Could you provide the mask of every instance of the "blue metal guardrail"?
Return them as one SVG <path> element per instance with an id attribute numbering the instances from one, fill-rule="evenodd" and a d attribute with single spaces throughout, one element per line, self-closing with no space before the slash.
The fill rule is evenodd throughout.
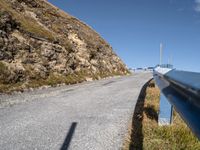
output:
<path id="1" fill-rule="evenodd" d="M 160 102 L 165 106 L 161 106 L 164 107 L 168 109 L 168 113 L 167 115 L 166 110 L 161 110 L 164 108 L 160 108 L 161 113 L 162 114 L 163 111 L 165 115 L 163 115 L 165 120 L 163 121 L 170 122 L 171 124 L 172 116 L 172 108 L 173 106 L 178 113 L 179 113 L 182 118 L 191 129 L 196 136 L 200 139 L 200 73 L 181 71 L 176 70 L 169 67 L 160 67 L 160 66 L 154 69 L 154 78 L 157 84 L 161 91 L 161 99 L 167 99 L 170 104 L 169 105 L 165 102 Z M 160 115 L 160 120 L 161 124 L 168 124 L 162 122 L 163 120 L 162 115 Z"/>

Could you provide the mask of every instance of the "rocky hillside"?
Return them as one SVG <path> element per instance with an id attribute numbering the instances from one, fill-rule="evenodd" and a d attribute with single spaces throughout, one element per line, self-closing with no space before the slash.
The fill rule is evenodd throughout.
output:
<path id="1" fill-rule="evenodd" d="M 36 87 L 44 85 L 54 85 L 64 83 L 71 84 L 87 80 L 98 79 L 109 76 L 118 75 L 124 75 L 128 73 L 128 71 L 126 67 L 120 59 L 113 51 L 110 45 L 104 40 L 94 31 L 84 23 L 62 11 L 52 5 L 45 0 L 0 0 L 0 78 L 0 92 L 16 90 L 20 90 L 25 88 Z"/>

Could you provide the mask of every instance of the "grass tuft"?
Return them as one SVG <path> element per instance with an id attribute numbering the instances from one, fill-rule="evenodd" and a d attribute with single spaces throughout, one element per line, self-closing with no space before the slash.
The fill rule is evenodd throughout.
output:
<path id="1" fill-rule="evenodd" d="M 10 72 L 7 66 L 2 62 L 0 62 L 0 83 L 3 84 L 7 84 L 8 82 L 9 81 L 5 79 L 8 79 L 9 75 L 10 77 Z"/>

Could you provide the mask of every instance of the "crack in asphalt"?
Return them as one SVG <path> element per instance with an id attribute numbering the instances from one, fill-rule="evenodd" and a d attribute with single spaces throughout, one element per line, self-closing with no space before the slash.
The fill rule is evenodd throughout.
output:
<path id="1" fill-rule="evenodd" d="M 109 85 L 116 82 L 117 81 L 110 81 L 101 85 L 104 86 Z"/>

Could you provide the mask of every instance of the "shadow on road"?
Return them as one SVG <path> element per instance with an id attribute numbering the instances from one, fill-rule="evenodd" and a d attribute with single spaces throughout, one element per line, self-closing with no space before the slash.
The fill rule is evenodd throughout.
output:
<path id="1" fill-rule="evenodd" d="M 142 150 L 143 148 L 143 136 L 142 127 L 143 129 L 142 124 L 143 116 L 144 106 L 144 102 L 146 95 L 146 90 L 151 80 L 147 82 L 143 87 L 138 98 L 138 99 L 135 109 L 132 121 L 132 128 L 133 130 L 131 136 L 131 142 L 129 146 L 129 150 Z"/>
<path id="2" fill-rule="evenodd" d="M 71 125 L 71 126 L 68 132 L 64 142 L 61 148 L 59 149 L 62 150 L 68 150 L 68 149 L 70 145 L 70 143 L 74 134 L 77 124 L 77 122 L 73 122 Z"/>

